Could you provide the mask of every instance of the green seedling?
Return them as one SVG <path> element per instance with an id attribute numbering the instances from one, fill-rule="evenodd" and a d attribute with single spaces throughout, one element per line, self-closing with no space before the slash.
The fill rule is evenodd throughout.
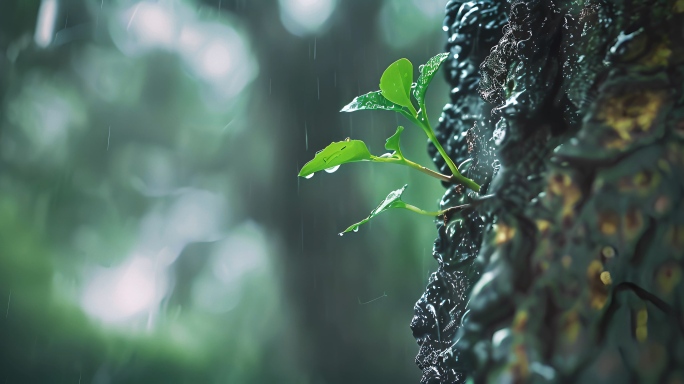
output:
<path id="1" fill-rule="evenodd" d="M 368 217 L 361 221 L 350 226 L 338 235 L 342 236 L 344 233 L 351 232 L 357 232 L 360 225 L 362 225 L 370 221 L 371 219 L 379 214 L 388 210 L 397 208 L 406 209 L 421 214 L 431 216 L 438 216 L 444 214 L 446 210 L 430 212 L 431 211 L 426 211 L 407 203 L 401 200 L 401 196 L 408 185 L 404 185 L 403 187 L 389 193 L 387 197 L 370 213 Z"/>
<path id="2" fill-rule="evenodd" d="M 394 134 L 387 139 L 385 148 L 392 152 L 377 156 L 372 155 L 363 141 L 347 139 L 340 142 L 333 142 L 320 152 L 300 170 L 299 176 L 309 178 L 316 172 L 322 171 L 333 172 L 341 165 L 353 162 L 366 161 L 404 165 L 446 182 L 460 184 L 479 193 L 480 186 L 460 173 L 458 168 L 439 143 L 429 122 L 425 106 L 425 97 L 428 87 L 441 65 L 448 58 L 448 53 L 441 53 L 429 60 L 426 64 L 419 67 L 420 75 L 414 84 L 413 79 L 413 64 L 404 58 L 392 63 L 384 72 L 380 80 L 380 90 L 358 96 L 342 109 L 341 112 L 352 112 L 362 110 L 387 110 L 397 112 L 422 129 L 444 159 L 453 175 L 445 175 L 418 164 L 406 158 L 400 149 L 400 137 L 405 127 L 399 126 Z M 406 187 L 391 192 L 383 202 L 365 219 L 351 226 L 340 234 L 357 230 L 360 225 L 364 224 L 378 214 L 392 208 L 404 208 L 424 215 L 439 216 L 445 211 L 428 212 L 402 201 L 401 196 Z M 416 100 L 418 110 L 414 104 L 411 96 Z"/>

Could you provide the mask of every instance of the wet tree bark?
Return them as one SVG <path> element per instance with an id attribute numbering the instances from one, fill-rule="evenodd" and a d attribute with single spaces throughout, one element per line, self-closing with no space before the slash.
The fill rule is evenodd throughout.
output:
<path id="1" fill-rule="evenodd" d="M 453 54 L 447 66 L 447 78 L 453 89 L 439 127 L 439 139 L 458 164 L 465 162 L 466 175 L 483 185 L 483 194 L 494 195 L 440 224 L 433 252 L 439 266 L 416 305 L 411 327 L 420 347 L 416 362 L 423 371 L 422 383 L 495 382 L 684 382 L 684 286 L 681 282 L 684 257 L 684 96 L 681 89 L 684 72 L 684 1 L 579 1 L 575 2 L 529 1 L 451 1 L 447 7 L 448 50 Z M 441 203 L 442 209 L 470 202 L 477 197 L 458 186 L 449 186 Z M 428 149 L 443 173 L 449 172 L 432 147 Z"/>

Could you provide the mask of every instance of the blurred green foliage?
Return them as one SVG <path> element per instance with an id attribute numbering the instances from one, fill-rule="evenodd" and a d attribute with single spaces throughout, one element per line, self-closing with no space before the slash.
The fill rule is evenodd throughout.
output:
<path id="1" fill-rule="evenodd" d="M 51 14 L 45 0 L 0 3 L 0 304 L 0 358 L 0 383 L 311 383 L 416 382 L 420 372 L 412 365 L 416 347 L 408 326 L 414 305 L 434 264 L 429 252 L 435 234 L 431 219 L 392 212 L 353 236 L 337 237 L 338 232 L 377 204 L 389 186 L 410 183 L 409 198 L 424 207 L 435 207 L 442 190 L 439 182 L 421 174 L 380 164 L 299 181 L 296 172 L 317 149 L 348 136 L 362 139 L 378 151 L 401 120 L 394 116 L 346 115 L 337 112 L 353 96 L 374 89 L 383 68 L 399 55 L 422 62 L 442 50 L 441 13 L 415 12 L 416 40 L 398 48 L 385 32 L 394 6 L 360 0 L 331 2 L 333 9 L 322 25 L 298 29 L 298 36 L 285 29 L 280 10 L 297 1 L 107 1 L 57 0 Z M 405 132 L 401 142 L 419 163 L 429 164 L 422 132 Z M 447 99 L 446 85 L 436 80 L 427 100 L 434 117 Z M 52 21 L 48 44 L 36 33 Z M 405 2 L 410 9 L 420 2 Z"/>

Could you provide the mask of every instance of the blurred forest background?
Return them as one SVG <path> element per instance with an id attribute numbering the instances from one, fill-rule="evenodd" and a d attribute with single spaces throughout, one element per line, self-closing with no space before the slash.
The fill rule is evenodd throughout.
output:
<path id="1" fill-rule="evenodd" d="M 365 217 L 390 191 L 408 183 L 405 201 L 434 211 L 443 190 L 439 182 L 415 171 L 382 164 L 353 164 L 309 180 L 297 178 L 298 169 L 326 144 L 349 137 L 365 140 L 374 154 L 384 153 L 384 142 L 404 120 L 391 112 L 338 113 L 354 96 L 377 89 L 382 71 L 394 60 L 406 56 L 417 66 L 444 49 L 445 37 L 441 27 L 446 0 L 5 0 L 0 3 L 0 383 L 416 383 L 421 375 L 413 361 L 418 348 L 409 328 L 414 303 L 423 292 L 430 271 L 437 268 L 430 252 L 436 233 L 432 219 L 401 210 L 383 214 L 356 233 L 337 236 L 346 226 Z M 430 167 L 424 134 L 408 126 L 402 140 L 405 154 Z M 428 92 L 428 109 L 434 125 L 449 94 L 441 73 Z"/>

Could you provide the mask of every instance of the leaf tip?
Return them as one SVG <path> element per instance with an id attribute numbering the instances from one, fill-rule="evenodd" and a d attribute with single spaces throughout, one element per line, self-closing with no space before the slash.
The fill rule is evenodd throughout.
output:
<path id="1" fill-rule="evenodd" d="M 352 232 L 358 232 L 358 224 L 353 224 L 355 225 L 350 226 L 343 231 L 337 234 L 340 236 L 342 236 L 347 233 Z"/>
<path id="2" fill-rule="evenodd" d="M 298 177 L 302 177 L 306 179 L 311 179 L 315 173 L 307 171 L 305 173 L 304 168 L 298 173 Z"/>

